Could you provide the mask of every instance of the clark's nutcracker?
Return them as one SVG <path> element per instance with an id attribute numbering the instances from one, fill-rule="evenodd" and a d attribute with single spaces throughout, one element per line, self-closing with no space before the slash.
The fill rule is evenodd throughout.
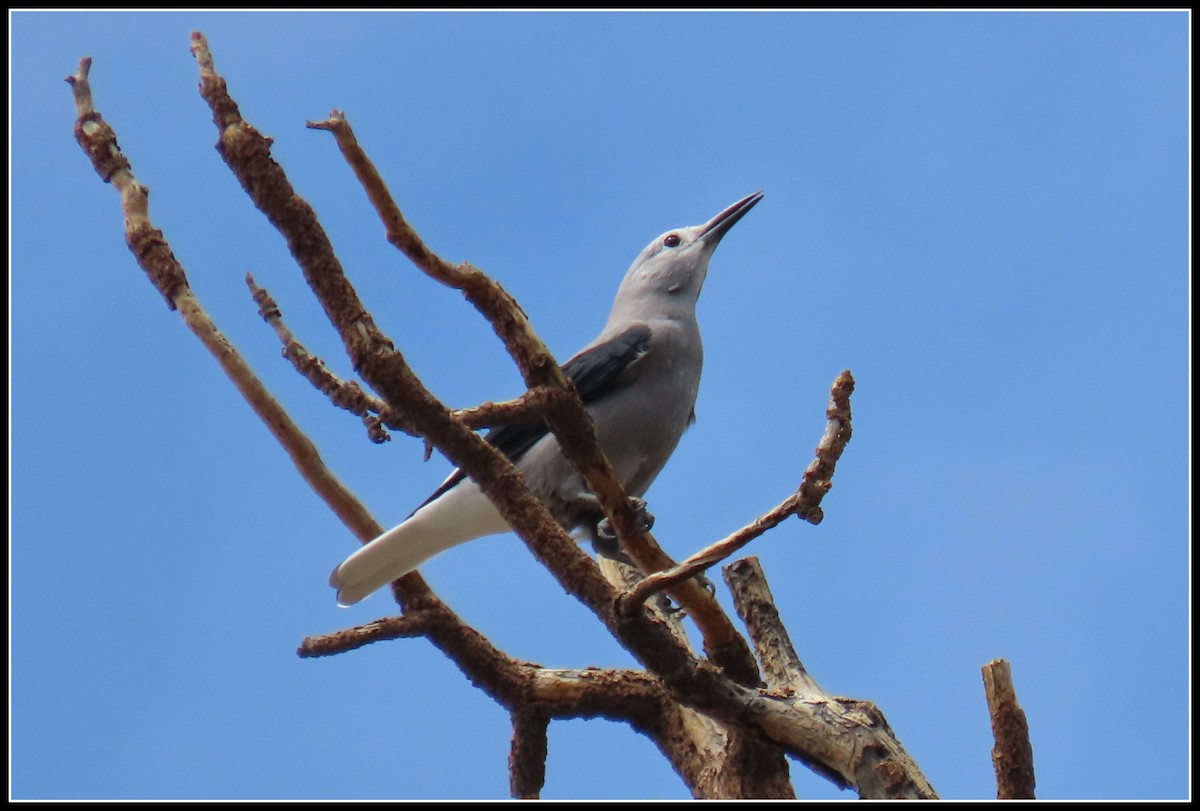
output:
<path id="1" fill-rule="evenodd" d="M 705 224 L 673 230 L 658 237 L 638 255 L 620 285 L 607 324 L 596 339 L 563 365 L 594 422 L 598 441 L 630 496 L 639 497 L 649 488 L 693 420 L 702 366 L 702 347 L 695 307 L 714 249 L 729 229 L 763 197 L 758 191 L 726 209 Z M 357 550 L 332 572 L 330 579 L 341 605 L 350 605 L 414 569 L 438 553 L 458 544 L 511 529 L 475 482 L 457 470 L 403 522 Z M 542 422 L 501 426 L 489 432 L 486 439 L 515 463 L 532 492 L 545 502 L 553 515 L 567 530 L 583 530 L 603 554 L 618 554 L 598 504 Z"/>

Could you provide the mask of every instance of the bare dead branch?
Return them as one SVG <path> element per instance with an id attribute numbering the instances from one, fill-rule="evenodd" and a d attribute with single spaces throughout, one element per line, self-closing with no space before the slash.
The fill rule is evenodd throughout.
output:
<path id="1" fill-rule="evenodd" d="M 240 357 L 216 331 L 192 295 L 182 271 L 160 234 L 150 227 L 145 205 L 146 193 L 134 180 L 112 134 L 92 109 L 85 61 L 71 83 L 80 109 L 90 117 L 78 123 L 79 140 L 103 179 L 113 182 L 121 192 L 132 247 L 146 273 L 229 371 L 236 385 L 292 455 L 305 478 L 322 477 L 319 456 L 278 405 L 267 396 L 260 382 L 245 370 Z M 305 646 L 307 654 L 316 655 L 332 646 L 354 646 L 387 633 L 402 635 L 414 632 L 417 623 L 424 627 L 428 638 L 449 656 L 473 681 L 506 706 L 515 706 L 527 680 L 516 677 L 520 670 L 476 632 L 464 625 L 427 588 L 416 573 L 402 579 L 409 604 L 420 619 L 383 624 Z M 222 124 L 223 152 L 241 154 L 253 170 L 239 175 L 249 190 L 266 178 L 259 191 L 272 195 L 281 190 L 272 182 L 266 142 L 236 122 L 236 107 L 223 91 L 224 83 L 208 72 L 204 86 L 213 105 L 215 118 Z M 373 538 L 381 529 L 359 504 L 356 511 L 334 497 L 327 499 L 361 539 Z M 309 230 L 299 228 L 293 246 L 297 252 L 312 260 Z M 151 250 L 136 249 L 138 227 L 151 234 Z M 202 65 L 212 66 L 201 37 L 195 40 L 197 55 Z M 327 481 L 312 482 L 315 490 L 324 495 L 335 481 L 330 475 Z M 370 325 L 364 315 L 353 326 L 370 338 Z M 317 275 L 315 287 L 330 286 Z M 446 424 L 462 426 L 445 415 Z M 467 436 L 477 439 L 464 425 Z M 318 243 L 314 253 L 322 254 Z M 240 142 L 248 136 L 249 144 Z"/>
<path id="2" fill-rule="evenodd" d="M 278 305 L 266 290 L 257 285 L 251 274 L 246 273 L 246 282 L 259 309 L 259 314 L 273 329 L 282 346 L 282 354 L 302 376 L 327 397 L 332 404 L 359 417 L 367 428 L 369 437 L 373 442 L 380 443 L 391 440 L 384 426 L 415 436 L 416 432 L 410 427 L 381 400 L 368 394 L 354 381 L 343 380 L 331 372 L 323 360 L 312 353 L 298 340 L 284 322 Z"/>
<path id="3" fill-rule="evenodd" d="M 490 496 L 509 524 L 513 526 L 564 587 L 591 608 L 629 648 L 667 673 L 683 672 L 696 666 L 691 656 L 653 626 L 636 620 L 617 623 L 612 611 L 615 594 L 591 561 L 551 518 L 544 505 L 527 491 L 511 464 L 461 422 L 452 418 L 443 405 L 430 395 L 364 311 L 335 258 L 309 207 L 300 200 L 277 165 L 269 157 L 269 143 L 238 117 L 236 105 L 227 98 L 224 82 L 215 76 L 202 36 L 193 39 L 201 71 L 201 91 L 212 107 L 221 132 L 219 150 L 253 200 L 284 234 L 310 285 L 343 338 L 357 371 Z M 454 623 L 445 629 L 434 623 L 428 637 L 474 681 L 505 706 L 513 706 L 513 699 L 506 697 L 513 681 L 501 662 L 490 671 L 477 664 L 486 657 L 476 651 L 471 630 Z M 419 610 L 408 583 L 418 577 L 414 572 L 393 585 L 406 614 Z"/>
<path id="4" fill-rule="evenodd" d="M 309 128 L 327 131 L 334 135 L 336 143 L 376 209 L 386 229 L 386 238 L 427 275 L 445 285 L 458 290 L 484 315 L 513 357 L 529 389 L 552 383 L 556 389 L 566 390 L 568 383 L 557 362 L 534 331 L 527 316 L 513 297 L 498 283 L 468 263 L 453 265 L 435 254 L 407 222 L 374 165 L 359 144 L 353 130 L 340 110 L 333 110 L 326 121 L 308 122 Z"/>
<path id="5" fill-rule="evenodd" d="M 488 401 L 474 407 L 455 411 L 452 415 L 474 430 L 487 427 L 494 427 L 507 424 L 544 420 L 549 403 L 558 394 L 545 387 L 537 387 L 512 400 L 497 403 Z M 428 461 L 434 449 L 432 443 L 425 440 L 424 459 Z"/>
<path id="6" fill-rule="evenodd" d="M 787 763 L 780 749 L 762 740 L 758 733 L 723 724 L 678 703 L 663 687 L 661 680 L 643 671 L 589 669 L 583 670 L 539 670 L 535 673 L 531 698 L 540 703 L 553 718 L 604 718 L 615 721 L 623 721 L 652 740 L 697 798 L 794 798 Z"/>
<path id="7" fill-rule="evenodd" d="M 815 524 L 824 518 L 819 504 L 832 485 L 832 476 L 837 462 L 851 436 L 850 396 L 854 388 L 854 380 L 849 370 L 844 370 L 832 386 L 825 432 L 816 449 L 816 457 L 806 470 L 797 492 L 751 523 L 700 551 L 671 569 L 650 574 L 628 594 L 621 598 L 622 610 L 636 610 L 650 595 L 691 579 L 708 568 L 725 559 L 750 542 L 794 515 Z"/>
<path id="8" fill-rule="evenodd" d="M 341 111 L 334 109 L 326 120 L 306 124 L 310 128 L 330 132 L 385 226 L 387 239 L 426 275 L 460 292 L 487 319 L 517 365 L 529 390 L 546 387 L 546 418 L 568 457 L 576 465 L 595 493 L 622 541 L 635 536 L 636 516 L 612 467 L 598 447 L 590 418 L 574 391 L 573 385 L 537 334 L 520 306 L 500 284 L 469 263 L 451 264 L 432 251 L 406 220 L 373 163 L 359 144 L 352 128 Z"/>
<path id="9" fill-rule="evenodd" d="M 511 713 L 513 732 L 508 760 L 511 796 L 516 799 L 538 799 L 545 780 L 545 770 L 548 751 L 547 733 L 550 716 L 535 705 L 525 705 Z"/>
<path id="10" fill-rule="evenodd" d="M 991 754 L 997 778 L 997 799 L 1035 799 L 1035 780 L 1033 754 L 1026 715 L 1017 700 L 1009 661 L 997 659 L 983 666 L 982 672 L 995 743 Z"/>
<path id="11" fill-rule="evenodd" d="M 552 718 L 601 718 L 628 723 L 651 739 L 699 797 L 727 797 L 746 796 L 732 783 L 743 771 L 744 758 L 739 758 L 732 741 L 740 739 L 727 733 L 724 727 L 713 727 L 711 719 L 681 707 L 672 700 L 655 677 L 643 671 L 588 669 L 582 670 L 534 670 L 530 699 L 533 703 L 521 714 L 514 713 L 514 739 L 509 761 L 513 797 L 536 797 L 544 779 L 544 722 Z M 738 764 L 730 768 L 721 767 L 726 763 Z M 790 796 L 786 792 L 770 796 Z"/>
<path id="12" fill-rule="evenodd" d="M 745 624 L 763 671 L 768 691 L 780 693 L 790 690 L 806 695 L 823 695 L 823 691 L 809 675 L 794 648 L 789 635 L 780 617 L 759 561 L 755 556 L 730 563 L 723 571 L 725 581 L 730 589 L 738 615 Z"/>
<path id="13" fill-rule="evenodd" d="M 598 573 L 592 561 L 551 517 L 544 504 L 526 489 L 520 475 L 506 458 L 450 414 L 449 410 L 423 386 L 403 357 L 373 321 L 344 272 L 312 208 L 295 191 L 282 169 L 270 156 L 270 141 L 242 119 L 235 102 L 229 97 L 225 81 L 216 73 L 205 38 L 194 32 L 192 49 L 200 68 L 201 94 L 211 107 L 219 132 L 218 150 L 255 205 L 283 235 L 306 280 L 341 337 L 356 371 L 415 429 L 479 484 L 508 522 L 568 591 L 602 614 L 611 610 L 612 588 Z M 404 588 L 396 592 L 404 608 Z"/>
<path id="14" fill-rule="evenodd" d="M 789 729 L 784 739 L 775 739 L 793 755 L 836 784 L 856 788 L 862 798 L 935 798 L 933 789 L 901 745 L 877 707 L 871 703 L 827 696 L 805 669 L 780 618 L 764 574 L 756 558 L 748 558 L 731 563 L 724 571 L 739 615 L 746 624 L 767 679 L 767 693 L 749 699 L 749 703 L 772 718 L 778 716 L 781 728 Z M 765 716 L 760 718 L 764 731 L 775 726 Z"/>
<path id="15" fill-rule="evenodd" d="M 188 327 L 217 361 L 231 381 L 282 446 L 301 475 L 350 530 L 361 538 L 373 538 L 382 530 L 366 509 L 326 466 L 317 449 L 253 372 L 244 358 L 218 329 L 188 284 L 185 271 L 173 254 L 162 232 L 152 226 L 148 209 L 148 190 L 135 179 L 129 161 L 119 150 L 114 132 L 94 109 L 88 76 L 91 60 L 86 58 L 80 62 L 78 72 L 67 80 L 72 86 L 78 115 L 75 128 L 76 138 L 101 177 L 119 191 L 124 216 L 126 240 L 139 265 L 174 310 L 178 311 Z"/>
<path id="16" fill-rule="evenodd" d="M 745 726 L 744 708 L 728 695 L 726 676 L 757 685 L 757 670 L 745 641 L 725 618 L 729 638 L 706 646 L 712 661 L 721 663 L 725 674 L 698 661 L 661 627 L 644 616 L 618 617 L 614 612 L 615 592 L 597 572 L 595 564 L 566 537 L 539 500 L 527 491 L 509 462 L 446 411 L 445 407 L 428 393 L 364 311 L 331 251 L 309 208 L 298 198 L 278 166 L 269 159 L 269 143 L 240 119 L 231 100 L 197 47 L 203 97 L 208 99 L 221 130 L 220 151 L 254 201 L 285 235 L 311 286 L 345 341 L 356 371 L 484 490 L 506 519 L 565 588 L 591 608 L 626 647 L 661 678 L 672 693 L 689 704 L 717 714 L 723 722 L 739 728 Z M 753 796 L 768 796 L 778 782 L 778 771 L 753 773 Z M 555 429 L 565 450 L 580 440 L 562 435 Z M 693 583 L 684 583 L 678 591 L 696 590 L 709 600 L 709 595 Z M 623 519 L 619 513 L 609 514 L 619 533 Z M 401 596 L 410 575 L 394 584 Z M 595 454 L 594 437 L 589 429 L 587 437 Z M 627 502 L 618 505 L 632 513 Z M 701 612 L 689 608 L 697 619 Z"/>
<path id="17" fill-rule="evenodd" d="M 724 568 L 723 575 L 732 595 L 737 612 L 747 629 L 765 677 L 767 689 L 772 694 L 791 697 L 806 697 L 817 704 L 825 704 L 829 699 L 809 674 L 797 654 L 776 607 L 758 558 L 750 557 L 733 562 Z M 822 763 L 807 758 L 806 764 L 815 771 L 838 785 L 843 785 L 843 777 L 828 771 Z"/>
<path id="18" fill-rule="evenodd" d="M 153 228 L 149 220 L 146 189 L 135 181 L 127 159 L 117 149 L 115 135 L 94 109 L 87 79 L 90 60 L 85 59 L 70 80 L 80 117 L 75 126 L 78 139 L 103 179 L 114 184 L 120 193 L 125 216 L 127 240 L 140 266 L 201 342 L 218 361 L 232 382 L 287 452 L 302 476 L 361 541 L 366 542 L 383 530 L 367 510 L 325 466 L 317 450 L 250 369 L 237 349 L 220 333 L 187 284 L 186 276 L 160 232 Z M 501 658 L 484 638 L 465 625 L 428 590 L 420 576 L 414 573 L 404 579 L 409 602 L 423 608 L 421 622 L 428 624 L 431 639 L 465 671 L 476 673 L 489 670 L 480 662 L 491 662 Z M 322 655 L 320 651 L 340 644 L 355 647 L 381 637 L 385 630 L 401 636 L 405 626 L 385 623 L 381 628 L 355 633 L 355 629 L 326 642 L 311 642 L 301 655 Z M 501 676 L 478 681 L 498 692 L 506 680 Z M 506 673 L 502 668 L 492 668 L 493 673 Z M 148 242 L 148 250 L 138 247 Z"/>
<path id="19" fill-rule="evenodd" d="M 376 642 L 405 638 L 423 637 L 427 631 L 425 616 L 417 614 L 383 618 L 365 624 L 318 636 L 304 638 L 296 654 L 302 658 L 316 658 L 334 655 L 357 649 Z"/>
<path id="20" fill-rule="evenodd" d="M 74 132 L 77 141 L 88 156 L 102 180 L 113 185 L 120 195 L 127 243 L 139 264 L 173 310 L 177 309 L 176 298 L 188 284 L 183 268 L 174 257 L 161 231 L 153 227 L 148 214 L 148 189 L 136 181 L 129 162 L 118 146 L 115 133 L 94 108 L 88 79 L 91 63 L 91 58 L 83 58 L 76 73 L 65 80 L 72 86 L 77 113 Z"/>
<path id="21" fill-rule="evenodd" d="M 135 181 L 127 160 L 117 149 L 115 135 L 94 110 L 87 78 L 90 60 L 83 60 L 71 82 L 80 118 L 76 125 L 77 137 L 101 176 L 120 191 L 128 241 L 142 269 L 227 373 L 236 387 L 285 449 L 304 478 L 357 537 L 365 542 L 378 535 L 383 529 L 324 465 L 316 448 L 269 393 L 238 352 L 217 329 L 189 287 L 183 269 L 175 259 L 161 233 L 151 226 L 148 214 L 146 189 Z M 431 639 L 469 674 L 483 674 L 477 682 L 496 694 L 514 694 L 508 669 L 491 665 L 502 656 L 479 634 L 466 626 L 428 590 L 420 576 L 415 573 L 404 578 L 410 602 L 421 607 L 421 619 L 398 623 L 383 623 L 380 628 L 346 632 L 323 641 L 309 641 L 301 655 L 323 655 L 339 645 L 352 648 L 383 637 L 385 632 L 403 636 L 413 625 L 426 624 Z M 150 249 L 138 249 L 144 241 L 150 243 Z"/>
<path id="22" fill-rule="evenodd" d="M 588 718 L 602 717 L 622 721 L 643 714 L 666 696 L 658 680 L 648 672 L 637 670 L 592 668 L 580 669 L 559 669 L 539 668 L 534 675 L 529 698 L 548 708 L 555 717 Z M 628 712 L 627 707 L 636 707 L 635 712 Z"/>
<path id="23" fill-rule="evenodd" d="M 511 400 L 498 402 L 488 401 L 469 409 L 455 411 L 453 415 L 473 429 L 488 428 L 514 423 L 533 422 L 545 419 L 545 413 L 551 402 L 557 395 L 553 390 L 539 386 Z"/>

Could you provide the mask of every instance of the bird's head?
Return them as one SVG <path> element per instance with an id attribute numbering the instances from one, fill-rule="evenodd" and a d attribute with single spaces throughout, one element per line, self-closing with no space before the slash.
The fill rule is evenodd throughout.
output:
<path id="1" fill-rule="evenodd" d="M 667 301 L 690 307 L 697 299 L 707 274 L 708 265 L 717 245 L 730 228 L 763 197 L 763 192 L 758 191 L 733 204 L 702 225 L 674 229 L 659 236 L 644 249 L 634 261 L 623 280 L 617 295 L 618 304 L 624 300 L 633 305 L 642 302 L 657 302 L 657 306 L 666 306 Z"/>

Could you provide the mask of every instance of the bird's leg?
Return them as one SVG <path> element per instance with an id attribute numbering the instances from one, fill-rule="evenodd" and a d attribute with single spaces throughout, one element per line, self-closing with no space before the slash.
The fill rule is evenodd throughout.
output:
<path id="1" fill-rule="evenodd" d="M 616 535 L 612 533 L 610 528 L 606 527 L 604 532 L 596 525 L 590 534 L 593 550 L 599 555 L 619 562 L 637 568 L 631 558 L 621 549 Z"/>
<path id="2" fill-rule="evenodd" d="M 646 508 L 647 502 L 640 498 L 630 498 L 635 511 L 635 529 L 639 532 L 649 531 L 653 526 L 655 518 Z M 618 540 L 609 520 L 606 516 L 596 524 L 595 530 L 596 536 L 608 543 L 615 544 Z"/>
<path id="3" fill-rule="evenodd" d="M 600 555 L 637 568 L 633 562 L 620 547 L 617 535 L 613 529 L 609 520 L 606 516 L 595 523 L 592 528 L 591 537 L 593 548 Z M 648 513 L 646 501 L 637 497 L 631 500 L 636 512 L 636 531 L 650 531 L 655 521 L 653 514 Z M 684 610 L 674 604 L 667 595 L 659 593 L 658 598 L 658 608 L 668 615 Z M 715 596 L 716 588 L 712 581 L 702 573 L 693 578 L 699 585 Z"/>
<path id="4" fill-rule="evenodd" d="M 593 547 L 597 554 L 632 566 L 636 566 L 620 547 L 617 535 L 607 517 L 601 517 L 590 526 L 590 535 Z M 646 510 L 646 502 L 639 498 L 632 498 L 631 502 L 635 509 L 635 528 L 637 532 L 647 531 L 654 525 L 654 516 Z M 603 516 L 596 501 L 596 516 Z"/>

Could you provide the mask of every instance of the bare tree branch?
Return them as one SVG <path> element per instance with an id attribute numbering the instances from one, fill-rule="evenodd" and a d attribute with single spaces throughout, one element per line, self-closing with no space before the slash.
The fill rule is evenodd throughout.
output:
<path id="1" fill-rule="evenodd" d="M 780 693 L 790 690 L 804 695 L 823 696 L 823 691 L 810 676 L 798 656 L 780 616 L 758 559 L 751 557 L 732 562 L 723 570 L 725 580 L 732 593 L 736 609 L 750 636 L 757 657 L 763 669 L 767 690 Z"/>
<path id="2" fill-rule="evenodd" d="M 550 398 L 555 397 L 555 392 L 545 387 L 540 387 L 526 391 L 523 395 L 511 400 L 498 403 L 489 401 L 471 408 L 454 411 L 452 416 L 473 429 L 522 422 L 536 422 L 544 419 Z M 427 462 L 431 457 L 435 446 L 426 438 L 424 442 L 424 458 Z"/>
<path id="3" fill-rule="evenodd" d="M 534 674 L 530 692 L 531 699 L 548 708 L 554 717 L 571 718 L 607 718 L 611 720 L 626 720 L 643 715 L 666 696 L 658 680 L 645 671 L 622 669 L 605 669 L 592 667 L 584 669 L 560 669 L 538 668 Z M 630 712 L 625 708 L 636 707 L 636 711 Z"/>
<path id="4" fill-rule="evenodd" d="M 148 209 L 148 190 L 135 179 L 129 162 L 119 149 L 114 132 L 94 108 L 88 77 L 91 59 L 85 57 L 74 75 L 67 79 L 72 87 L 77 109 L 76 138 L 103 180 L 113 185 L 119 193 L 124 216 L 126 241 L 139 264 L 173 310 L 177 310 L 189 328 L 221 366 L 227 376 L 284 449 L 301 475 L 350 530 L 359 538 L 370 539 L 382 530 L 365 508 L 325 465 L 315 445 L 303 433 L 250 368 L 245 359 L 218 329 L 190 287 L 184 270 L 173 254 L 162 232 L 152 225 Z"/>
<path id="5" fill-rule="evenodd" d="M 537 799 L 544 784 L 548 748 L 547 733 L 550 717 L 545 711 L 535 705 L 525 705 L 511 713 L 513 731 L 508 762 L 510 779 L 510 790 L 512 797 L 520 799 Z"/>
<path id="6" fill-rule="evenodd" d="M 542 385 L 527 391 L 515 399 L 499 402 L 485 402 L 475 407 L 454 412 L 455 416 L 473 429 L 498 426 L 511 423 L 532 422 L 544 419 L 551 400 L 557 396 L 554 391 Z"/>
<path id="7" fill-rule="evenodd" d="M 854 380 L 849 370 L 844 370 L 833 383 L 825 433 L 816 449 L 816 457 L 806 470 L 798 491 L 758 519 L 721 540 L 694 554 L 682 563 L 670 569 L 649 575 L 626 596 L 622 596 L 622 610 L 634 610 L 652 594 L 694 577 L 706 569 L 727 558 L 748 543 L 793 515 L 817 524 L 824 518 L 819 504 L 832 485 L 832 477 L 836 464 L 851 436 L 850 396 L 854 388 Z"/>
<path id="8" fill-rule="evenodd" d="M 302 658 L 316 658 L 335 655 L 357 649 L 377 642 L 405 638 L 421 637 L 427 633 L 427 624 L 423 615 L 412 614 L 395 617 L 388 617 L 328 634 L 312 637 L 305 637 L 296 653 Z"/>
<path id="9" fill-rule="evenodd" d="M 302 376 L 327 397 L 335 406 L 359 416 L 368 430 L 368 436 L 373 442 L 380 443 L 391 440 L 383 425 L 415 435 L 414 431 L 404 424 L 383 401 L 369 395 L 354 381 L 344 381 L 329 371 L 323 360 L 307 350 L 296 338 L 284 322 L 278 305 L 266 290 L 257 285 L 251 274 L 246 273 L 246 281 L 261 316 L 274 330 L 283 347 L 282 354 Z"/>
<path id="10" fill-rule="evenodd" d="M 628 649 L 663 679 L 673 694 L 703 703 L 720 694 L 720 685 L 709 680 L 721 671 L 708 669 L 665 633 L 665 628 L 638 616 L 617 618 L 613 610 L 616 596 L 608 582 L 598 575 L 594 562 L 565 535 L 540 502 L 527 491 L 511 464 L 448 412 L 424 387 L 366 314 L 332 254 L 311 210 L 295 193 L 277 165 L 269 157 L 269 143 L 241 119 L 221 80 L 214 73 L 201 36 L 193 44 L 201 67 L 201 92 L 211 105 L 221 133 L 219 150 L 255 203 L 284 234 L 311 287 L 342 336 L 357 371 L 435 445 L 478 484 L 564 588 L 588 605 Z M 745 683 L 757 683 L 757 671 L 745 642 L 727 621 L 730 636 L 718 645 L 705 644 L 712 659 L 723 663 L 726 673 Z M 780 764 L 770 769 L 742 773 L 742 788 L 752 796 L 780 796 L 782 759 L 759 758 L 760 765 Z M 412 610 L 406 587 L 410 574 L 393 585 L 406 613 Z M 744 723 L 735 704 L 723 702 L 729 712 L 722 721 L 740 728 Z M 711 598 L 695 584 L 685 583 L 680 590 L 692 588 Z M 457 661 L 465 653 L 446 651 Z"/>
<path id="11" fill-rule="evenodd" d="M 1010 665 L 1006 660 L 996 659 L 983 666 L 982 672 L 995 743 L 992 753 L 993 763 L 997 778 L 997 799 L 1035 799 L 1035 780 L 1033 754 L 1027 719 L 1017 700 Z"/>
<path id="12" fill-rule="evenodd" d="M 768 693 L 744 697 L 747 713 L 758 721 L 762 729 L 787 751 L 836 784 L 856 788 L 863 799 L 937 798 L 933 789 L 897 739 L 881 713 L 872 703 L 828 696 L 809 675 L 797 655 L 775 607 L 763 572 L 756 558 L 747 558 L 729 565 L 724 572 L 740 616 L 746 624 L 768 678 Z"/>

